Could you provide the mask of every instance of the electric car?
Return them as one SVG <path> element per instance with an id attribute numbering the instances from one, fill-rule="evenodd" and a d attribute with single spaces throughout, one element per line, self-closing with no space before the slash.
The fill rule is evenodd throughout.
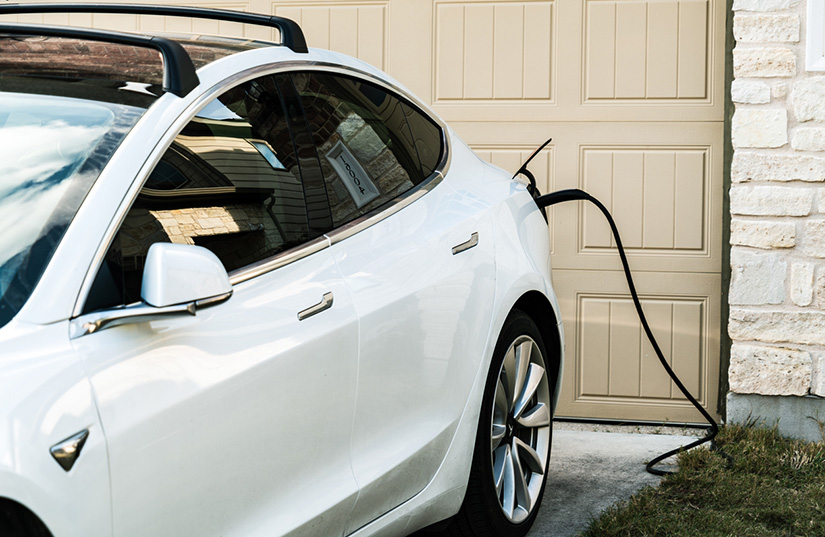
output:
<path id="1" fill-rule="evenodd" d="M 0 5 L 0 13 L 111 12 L 211 18 L 278 27 L 281 43 L 200 36 L 156 36 L 0 21 L 0 534 L 7 536 L 404 536 L 423 528 L 455 535 L 523 536 L 536 518 L 546 480 L 563 354 L 561 320 L 551 284 L 547 222 L 534 202 L 535 188 L 480 160 L 433 112 L 389 76 L 349 56 L 306 47 L 300 27 L 285 18 L 195 8 L 64 4 Z"/>

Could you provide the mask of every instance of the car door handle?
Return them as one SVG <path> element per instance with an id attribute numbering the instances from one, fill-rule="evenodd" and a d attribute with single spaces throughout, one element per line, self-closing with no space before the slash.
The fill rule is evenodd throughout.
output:
<path id="1" fill-rule="evenodd" d="M 455 255 L 470 249 L 474 247 L 478 244 L 478 232 L 473 232 L 469 240 L 453 247 L 452 250 L 452 254 Z"/>
<path id="2" fill-rule="evenodd" d="M 333 303 L 333 292 L 328 292 L 323 295 L 322 299 L 319 303 L 301 311 L 297 314 L 299 322 L 326 310 L 332 307 Z"/>

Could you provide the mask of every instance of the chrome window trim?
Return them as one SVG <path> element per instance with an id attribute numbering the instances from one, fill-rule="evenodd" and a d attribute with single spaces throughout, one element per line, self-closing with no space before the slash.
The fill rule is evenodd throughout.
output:
<path id="1" fill-rule="evenodd" d="M 332 246 L 374 225 L 391 216 L 422 197 L 438 185 L 443 179 L 441 172 L 434 172 L 430 177 L 415 187 L 396 197 L 385 205 L 378 208 L 373 211 L 338 227 L 326 234 Z"/>
<path id="2" fill-rule="evenodd" d="M 178 115 L 158 141 L 122 200 L 115 217 L 111 222 L 102 239 L 98 250 L 85 276 L 77 296 L 71 318 L 76 318 L 81 315 L 93 283 L 108 249 L 140 192 L 143 185 L 177 135 L 199 111 L 220 94 L 233 87 L 258 77 L 293 71 L 318 71 L 360 77 L 404 98 L 437 124 L 442 135 L 442 154 L 434 172 L 417 186 L 391 201 L 387 206 L 376 209 L 374 214 L 366 214 L 308 243 L 232 272 L 229 282 L 234 285 L 269 272 L 322 250 L 351 236 L 385 219 L 418 199 L 438 185 L 449 169 L 451 161 L 451 148 L 446 124 L 421 101 L 403 89 L 391 84 L 371 73 L 354 67 L 313 60 L 307 61 L 294 60 L 256 66 L 237 73 L 212 86 L 199 96 Z M 145 115 L 138 122 L 144 121 Z"/>
<path id="3" fill-rule="evenodd" d="M 229 274 L 230 282 L 233 286 L 272 271 L 330 247 L 330 242 L 327 237 L 322 235 L 301 245 L 279 253 L 273 256 L 254 263 L 233 271 Z"/>

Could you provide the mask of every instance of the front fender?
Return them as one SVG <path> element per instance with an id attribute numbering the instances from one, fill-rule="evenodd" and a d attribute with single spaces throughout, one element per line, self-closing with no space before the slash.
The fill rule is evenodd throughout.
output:
<path id="1" fill-rule="evenodd" d="M 0 429 L 0 496 L 24 505 L 41 519 L 55 537 L 83 535 L 92 536 L 111 536 L 111 525 L 108 465 L 105 438 L 99 422 L 89 381 L 68 340 L 68 324 L 64 322 L 41 326 L 12 321 L 0 330 Z M 50 454 L 50 447 L 83 430 L 89 430 L 89 436 L 74 466 L 67 473 Z"/>

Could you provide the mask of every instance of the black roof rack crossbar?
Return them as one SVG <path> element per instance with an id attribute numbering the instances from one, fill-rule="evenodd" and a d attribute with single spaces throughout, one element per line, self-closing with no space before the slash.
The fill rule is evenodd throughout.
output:
<path id="1" fill-rule="evenodd" d="M 43 25 L 15 24 L 1 23 L 0 28 L 0 34 L 43 36 L 91 40 L 156 49 L 161 53 L 163 60 L 163 90 L 174 94 L 183 97 L 200 83 L 194 66 L 189 56 L 180 44 L 174 41 L 160 37 L 144 36 L 119 32 Z"/>
<path id="2" fill-rule="evenodd" d="M 46 3 L 42 4 L 8 4 L 0 5 L 0 15 L 9 14 L 38 13 L 99 13 L 174 16 L 209 19 L 271 27 L 279 30 L 282 44 L 297 53 L 307 53 L 308 51 L 304 35 L 299 25 L 290 19 L 276 16 L 227 10 L 196 7 L 153 5 L 126 4 L 66 3 Z"/>

